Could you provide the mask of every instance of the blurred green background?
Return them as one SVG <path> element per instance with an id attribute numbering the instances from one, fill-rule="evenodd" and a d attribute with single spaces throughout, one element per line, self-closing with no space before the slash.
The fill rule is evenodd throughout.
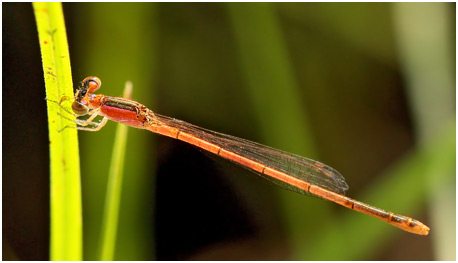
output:
<path id="1" fill-rule="evenodd" d="M 409 234 L 380 221 L 325 201 L 282 190 L 227 162 L 211 158 L 187 144 L 132 128 L 129 133 L 115 260 L 456 260 L 455 124 L 455 3 L 91 3 L 64 3 L 73 74 L 75 84 L 90 75 L 97 75 L 103 83 L 100 93 L 119 97 L 127 79 L 134 83 L 133 98 L 161 114 L 181 119 L 206 128 L 244 138 L 321 161 L 339 170 L 351 186 L 346 195 L 378 207 L 418 219 L 431 227 L 431 234 L 426 237 Z M 3 3 L 3 86 L 2 90 L 3 172 L 3 260 L 47 260 L 49 251 L 49 160 L 44 85 L 36 30 L 31 4 Z M 96 261 L 108 170 L 116 124 L 110 123 L 98 133 L 80 132 L 83 203 L 84 259 Z"/>

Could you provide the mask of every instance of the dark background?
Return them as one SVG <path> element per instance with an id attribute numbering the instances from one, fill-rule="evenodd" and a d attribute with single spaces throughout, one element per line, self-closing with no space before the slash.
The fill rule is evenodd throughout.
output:
<path id="1" fill-rule="evenodd" d="M 434 126 L 454 118 L 455 3 L 420 4 L 366 3 L 285 3 L 279 4 L 167 3 L 117 4 L 68 3 L 64 5 L 74 84 L 91 74 L 100 77 L 103 83 L 100 93 L 119 97 L 127 79 L 134 82 L 133 98 L 162 114 L 184 120 L 200 126 L 240 137 L 322 161 L 339 170 L 350 185 L 347 195 L 376 206 L 413 217 L 429 225 L 438 223 L 431 215 L 436 205 L 435 192 L 426 190 L 416 191 L 412 181 L 392 177 L 398 167 L 423 144 L 434 141 L 435 136 L 423 138 L 417 108 L 443 108 L 448 115 L 424 126 Z M 438 249 L 444 240 L 455 241 L 455 230 L 444 237 L 438 231 L 424 238 L 398 230 L 384 223 L 325 201 L 284 191 L 229 163 L 213 158 L 184 143 L 130 128 L 115 260 L 413 260 L 454 259 L 453 252 Z M 3 260 L 49 260 L 49 156 L 45 93 L 38 38 L 31 4 L 3 3 L 2 172 Z M 409 59 L 401 46 L 399 23 L 418 12 L 433 12 L 438 9 L 447 29 L 442 42 L 451 74 L 443 76 L 449 79 L 430 88 L 450 99 L 431 105 L 412 106 L 416 81 L 411 78 Z M 110 123 L 98 133 L 79 133 L 83 192 L 84 260 L 95 260 L 108 170 L 115 125 Z M 372 192 L 382 191 L 389 181 L 406 192 L 401 196 L 387 192 L 380 198 L 371 197 Z M 451 173 L 443 184 L 452 185 L 451 198 L 455 199 L 454 177 Z M 414 205 L 394 207 L 410 196 Z M 424 50 L 418 54 L 428 54 L 441 47 L 433 45 L 434 49 Z M 444 68 L 432 61 L 431 68 Z M 384 202 L 393 203 L 388 207 L 383 206 Z"/>

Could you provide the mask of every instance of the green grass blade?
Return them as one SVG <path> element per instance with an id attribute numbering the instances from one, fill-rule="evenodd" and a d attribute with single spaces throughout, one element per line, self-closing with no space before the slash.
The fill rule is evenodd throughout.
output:
<path id="1" fill-rule="evenodd" d="M 75 5 L 75 23 L 79 25 L 74 34 L 82 36 L 75 39 L 75 52 L 85 54 L 75 58 L 84 69 L 81 77 L 95 75 L 103 81 L 103 87 L 97 92 L 113 96 L 121 96 L 125 81 L 128 79 L 135 83 L 135 99 L 153 109 L 156 104 L 154 92 L 157 79 L 156 74 L 156 46 L 159 40 L 156 29 L 158 25 L 157 4 L 153 3 L 85 3 Z M 151 175 L 155 168 L 155 155 L 154 146 L 151 141 L 156 138 L 149 133 L 135 129 L 130 129 L 127 151 L 136 154 L 126 154 L 125 169 L 130 175 L 123 178 L 122 195 L 116 240 L 115 260 L 154 260 L 154 226 L 151 222 L 152 218 L 144 215 L 152 212 L 153 207 L 155 178 Z M 82 133 L 80 143 L 81 151 L 85 152 L 80 156 L 83 163 L 90 162 L 97 159 L 97 164 L 83 170 L 85 178 L 83 186 L 88 186 L 83 193 L 83 200 L 91 200 L 84 206 L 84 244 L 85 260 L 100 260 L 100 236 L 102 213 L 106 196 L 104 191 L 99 191 L 106 185 L 111 158 L 111 154 L 103 154 L 92 150 L 93 144 L 102 149 L 112 149 L 115 123 L 108 123 L 99 133 Z M 88 26 L 91 32 L 97 32 L 95 37 L 91 37 L 91 41 L 87 41 Z M 113 36 L 123 36 L 121 41 L 113 41 Z"/>
<path id="2" fill-rule="evenodd" d="M 455 74 L 453 49 L 450 45 L 450 41 L 454 36 L 449 34 L 454 31 L 450 27 L 453 16 L 449 9 L 453 6 L 448 3 L 393 3 L 394 18 L 397 40 L 401 62 L 407 85 L 407 95 L 416 131 L 417 140 L 420 146 L 427 144 L 450 120 L 455 119 Z M 433 239 L 436 260 L 456 260 L 456 237 L 453 230 L 456 226 L 456 206 L 455 202 L 456 190 L 455 184 L 448 181 L 437 181 L 437 170 L 441 168 L 441 159 L 439 154 L 435 161 L 430 161 L 427 170 L 429 170 L 430 196 L 429 200 L 431 220 L 431 228 L 435 230 Z"/>
<path id="3" fill-rule="evenodd" d="M 48 101 L 48 111 L 51 169 L 51 199 L 50 203 L 51 217 L 50 260 L 82 260 L 82 210 L 78 144 L 76 130 L 68 129 L 58 133 L 63 127 L 75 125 L 73 123 L 60 117 L 57 113 L 66 114 L 57 104 Z M 69 53 L 62 7 L 60 3 L 34 3 L 33 6 L 36 19 L 43 64 L 47 99 L 59 102 L 61 97 L 66 96 L 72 97 L 72 82 Z"/>
<path id="4" fill-rule="evenodd" d="M 105 261 L 112 261 L 114 258 L 114 254 L 116 242 L 116 237 L 118 224 L 120 204 L 123 172 L 128 131 L 128 127 L 123 124 L 118 124 L 115 139 L 109 173 L 107 190 L 106 195 L 100 243 L 100 260 Z M 127 82 L 125 88 L 123 98 L 131 98 L 132 82 Z"/>
<path id="5" fill-rule="evenodd" d="M 245 74 L 246 86 L 258 121 L 263 132 L 264 143 L 278 149 L 317 159 L 310 126 L 303 102 L 301 98 L 300 91 L 284 39 L 274 3 L 228 3 L 227 8 L 237 44 L 241 66 Z M 312 200 L 308 198 L 298 198 L 294 193 L 286 191 L 279 191 L 282 201 L 291 243 L 293 248 L 293 259 L 302 250 L 307 237 L 313 233 L 306 229 L 304 222 L 308 222 L 313 225 L 318 224 L 326 220 L 329 209 Z M 310 217 L 308 211 L 314 211 L 321 210 L 314 217 Z"/>

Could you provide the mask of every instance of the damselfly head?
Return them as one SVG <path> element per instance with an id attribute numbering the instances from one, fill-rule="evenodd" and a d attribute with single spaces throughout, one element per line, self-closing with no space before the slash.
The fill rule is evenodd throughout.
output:
<path id="1" fill-rule="evenodd" d="M 75 93 L 75 100 L 76 102 L 80 102 L 88 95 L 93 93 L 98 89 L 100 88 L 101 84 L 101 80 L 97 77 L 93 76 L 89 76 L 79 83 L 80 84 L 76 92 Z"/>
<path id="2" fill-rule="evenodd" d="M 75 99 L 73 103 L 72 104 L 72 109 L 74 113 L 80 116 L 85 115 L 88 113 L 89 109 L 88 105 L 86 105 L 88 101 L 88 96 L 89 96 L 98 89 L 100 88 L 101 84 L 101 80 L 97 77 L 93 76 L 89 76 L 79 83 L 79 87 L 77 89 L 75 93 Z"/>

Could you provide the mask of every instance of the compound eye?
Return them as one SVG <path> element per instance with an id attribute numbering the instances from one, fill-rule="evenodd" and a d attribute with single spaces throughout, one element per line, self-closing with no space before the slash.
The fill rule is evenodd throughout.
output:
<path id="1" fill-rule="evenodd" d="M 83 80 L 83 84 L 84 82 L 86 86 L 87 84 L 88 91 L 89 93 L 93 93 L 94 92 L 98 89 L 99 89 L 101 85 L 101 81 L 98 77 L 92 76 L 86 78 Z"/>
<path id="2" fill-rule="evenodd" d="M 80 103 L 75 101 L 75 102 L 72 103 L 72 109 L 74 113 L 80 116 L 85 115 L 88 113 L 89 109 L 86 105 Z"/>

